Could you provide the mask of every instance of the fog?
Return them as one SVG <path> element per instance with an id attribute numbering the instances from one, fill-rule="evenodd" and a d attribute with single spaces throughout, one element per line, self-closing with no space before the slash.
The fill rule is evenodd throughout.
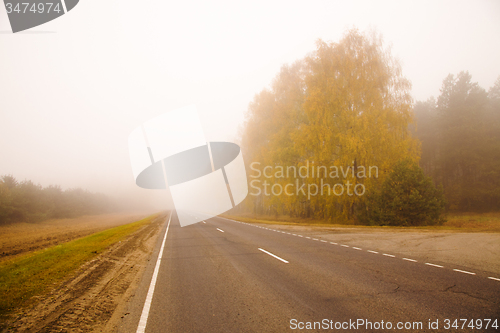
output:
<path id="1" fill-rule="evenodd" d="M 126 0 L 81 0 L 75 9 L 58 19 L 22 33 L 12 35 L 4 7 L 0 7 L 0 175 L 11 174 L 19 180 L 29 179 L 44 186 L 58 184 L 65 188 L 79 187 L 166 208 L 169 201 L 166 191 L 144 190 L 136 187 L 129 161 L 127 137 L 133 129 L 154 116 L 187 105 L 196 104 L 203 122 L 206 138 L 211 141 L 235 141 L 249 103 L 255 94 L 270 84 L 282 65 L 302 58 L 314 49 L 316 40 L 338 41 L 347 28 L 374 29 L 383 35 L 386 45 L 392 44 L 392 52 L 401 62 L 404 75 L 412 81 L 415 101 L 438 95 L 442 80 L 450 73 L 468 70 L 481 87 L 488 89 L 500 74 L 500 2 L 496 1 L 418 1 L 410 2 L 388 1 L 312 1 L 253 1 L 244 5 L 233 1 L 200 2 L 182 1 L 133 2 Z"/>

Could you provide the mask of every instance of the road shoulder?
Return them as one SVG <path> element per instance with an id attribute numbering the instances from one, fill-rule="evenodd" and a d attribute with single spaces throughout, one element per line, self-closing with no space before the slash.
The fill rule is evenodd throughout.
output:
<path id="1" fill-rule="evenodd" d="M 124 240 L 113 245 L 95 258 L 85 264 L 71 277 L 48 294 L 40 297 L 38 302 L 33 306 L 17 313 L 9 324 L 8 330 L 22 332 L 61 331 L 59 332 L 80 331 L 108 332 L 114 331 L 119 324 L 127 300 L 131 298 L 140 280 L 155 246 L 158 235 L 164 224 L 165 214 L 135 232 Z"/>

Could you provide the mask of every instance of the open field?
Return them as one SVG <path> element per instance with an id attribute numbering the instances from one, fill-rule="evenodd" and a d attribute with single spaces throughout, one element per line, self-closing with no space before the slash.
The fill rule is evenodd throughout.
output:
<path id="1" fill-rule="evenodd" d="M 34 223 L 17 223 L 0 226 L 0 262 L 18 255 L 45 248 L 67 242 L 77 238 L 82 237 L 107 229 L 137 221 L 149 215 L 145 213 L 122 213 L 118 214 L 111 214 L 86 216 L 70 219 L 55 219 Z"/>
<path id="2" fill-rule="evenodd" d="M 43 331 L 88 331 L 110 325 L 110 319 L 118 305 L 127 294 L 129 288 L 139 276 L 149 256 L 159 230 L 165 218 L 165 214 L 156 214 L 135 222 L 119 226 L 43 250 L 17 256 L 0 263 L 0 292 L 3 296 L 0 302 L 0 313 L 4 319 L 0 326 L 3 332 L 14 331 L 38 332 Z"/>

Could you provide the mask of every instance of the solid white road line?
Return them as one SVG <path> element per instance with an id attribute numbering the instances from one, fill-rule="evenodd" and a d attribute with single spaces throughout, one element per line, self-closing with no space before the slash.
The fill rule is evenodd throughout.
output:
<path id="1" fill-rule="evenodd" d="M 476 273 L 465 271 L 457 269 L 453 269 L 454 271 L 463 273 L 472 275 L 476 275 Z"/>
<path id="2" fill-rule="evenodd" d="M 216 228 L 218 231 L 223 232 L 224 232 L 224 231 L 218 228 Z"/>
<path id="3" fill-rule="evenodd" d="M 443 266 L 430 263 L 425 263 L 425 265 L 434 266 L 434 267 L 443 268 Z"/>
<path id="4" fill-rule="evenodd" d="M 158 275 L 160 265 L 165 244 L 172 216 L 172 212 L 171 212 L 167 226 L 165 234 L 159 253 L 153 274 L 149 289 L 146 298 L 145 302 L 136 333 L 144 333 L 146 327 L 150 309 L 155 287 Z"/>
<path id="5" fill-rule="evenodd" d="M 282 258 L 280 258 L 280 257 L 273 254 L 261 248 L 257 248 L 261 251 L 281 261 L 285 263 L 289 263 L 289 262 Z"/>
<path id="6" fill-rule="evenodd" d="M 495 281 L 500 281 L 500 279 L 498 278 L 492 277 L 488 277 L 488 279 L 497 280 Z"/>
<path id="7" fill-rule="evenodd" d="M 415 260 L 407 258 L 401 258 L 404 260 L 413 262 L 417 262 L 417 260 Z"/>

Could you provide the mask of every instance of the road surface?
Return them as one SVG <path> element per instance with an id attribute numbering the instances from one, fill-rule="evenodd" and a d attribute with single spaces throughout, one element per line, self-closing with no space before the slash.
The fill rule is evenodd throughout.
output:
<path id="1" fill-rule="evenodd" d="M 426 261 L 420 258 L 406 258 L 397 254 L 357 247 L 353 244 L 339 244 L 322 239 L 270 228 L 266 225 L 248 224 L 216 217 L 197 224 L 181 228 L 174 212 L 168 226 L 158 240 L 164 242 L 160 260 L 156 266 L 160 244 L 134 300 L 131 313 L 120 331 L 171 332 L 324 332 L 330 329 L 341 331 L 399 331 L 411 332 L 432 331 L 454 332 L 471 331 L 476 332 L 495 331 L 493 324 L 500 325 L 500 282 L 491 273 Z"/>

